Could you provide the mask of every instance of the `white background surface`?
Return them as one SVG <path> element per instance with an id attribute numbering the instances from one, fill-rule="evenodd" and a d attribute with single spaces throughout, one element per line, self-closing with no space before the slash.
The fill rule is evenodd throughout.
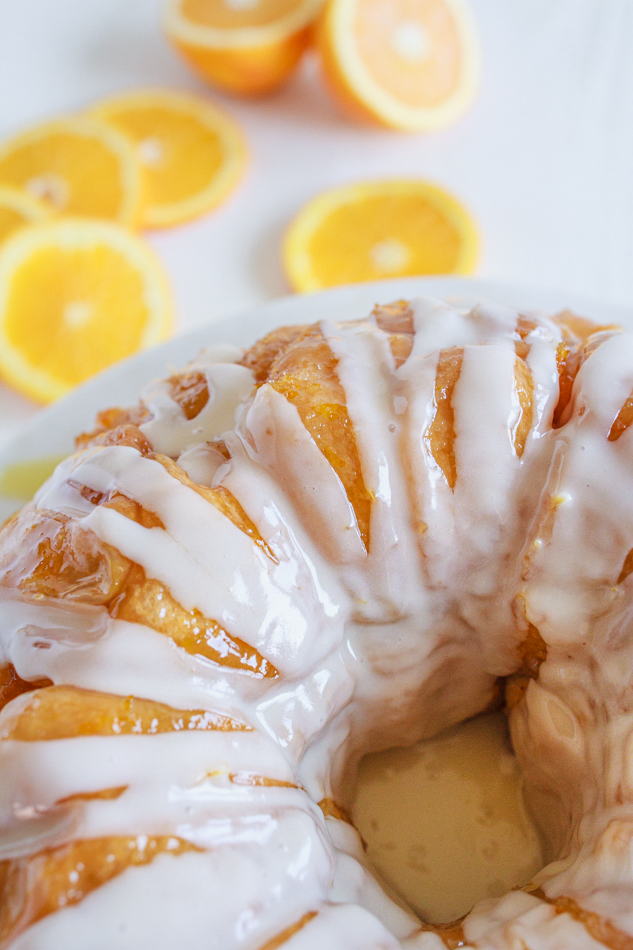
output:
<path id="1" fill-rule="evenodd" d="M 413 175 L 428 177 L 448 187 L 466 203 L 479 222 L 484 247 L 478 275 L 587 294 L 612 303 L 633 304 L 633 0 L 472 0 L 483 47 L 483 79 L 476 104 L 456 126 L 431 136 L 407 136 L 353 125 L 341 116 L 318 81 L 312 60 L 281 92 L 258 102 L 239 101 L 204 89 L 182 64 L 161 35 L 158 21 L 162 0 L 0 0 L 0 136 L 56 114 L 85 107 L 96 98 L 138 86 L 165 86 L 199 90 L 224 104 L 242 123 L 251 142 L 252 164 L 247 180 L 229 203 L 211 216 L 181 228 L 149 235 L 171 276 L 177 303 L 179 333 L 287 292 L 279 262 L 279 240 L 288 221 L 309 197 L 328 186 L 370 177 Z M 0 435 L 33 413 L 33 406 L 0 386 Z"/>

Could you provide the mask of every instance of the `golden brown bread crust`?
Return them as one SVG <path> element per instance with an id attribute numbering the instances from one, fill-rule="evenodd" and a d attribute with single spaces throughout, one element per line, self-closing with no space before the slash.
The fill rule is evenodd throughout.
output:
<path id="1" fill-rule="evenodd" d="M 20 678 L 12 664 L 4 666 L 0 666 L 0 711 L 14 699 L 23 694 L 43 687 L 52 685 L 51 680 L 38 680 L 29 682 Z"/>
<path id="2" fill-rule="evenodd" d="M 105 544 L 68 517 L 60 514 L 40 510 L 29 504 L 5 526 L 2 532 L 2 547 L 0 555 L 0 587 L 17 590 L 26 597 L 50 597 L 97 605 L 108 605 L 122 590 L 129 569 L 129 562 L 119 552 Z"/>
<path id="3" fill-rule="evenodd" d="M 179 710 L 150 700 L 104 694 L 75 687 L 50 685 L 36 689 L 30 700 L 12 715 L 5 713 L 0 730 L 0 739 L 35 742 L 88 736 L 133 735 L 154 735 L 176 731 L 248 731 L 250 727 L 233 719 L 203 710 Z"/>
<path id="4" fill-rule="evenodd" d="M 240 364 L 251 370 L 254 374 L 257 383 L 262 383 L 267 380 L 272 366 L 279 354 L 298 339 L 309 327 L 305 325 L 300 326 L 284 327 L 276 329 L 258 341 L 248 350 L 240 361 Z"/>

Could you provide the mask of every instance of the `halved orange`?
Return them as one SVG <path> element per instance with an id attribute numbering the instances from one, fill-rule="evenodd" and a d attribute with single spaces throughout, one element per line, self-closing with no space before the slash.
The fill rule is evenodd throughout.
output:
<path id="1" fill-rule="evenodd" d="M 209 211 L 228 197 L 243 175 L 247 160 L 247 147 L 241 129 L 233 119 L 220 109 L 198 96 L 158 90 L 125 94 L 100 102 L 92 111 L 97 117 L 114 125 L 134 142 L 138 158 L 144 170 L 145 186 L 145 200 L 141 222 L 148 227 L 163 227 L 177 224 Z"/>
<path id="2" fill-rule="evenodd" d="M 426 132 L 445 126 L 456 119 L 470 103 L 475 90 L 478 71 L 478 44 L 467 0 L 328 0 L 319 23 L 318 42 L 324 72 L 335 94 L 346 108 L 358 117 L 371 120 L 403 131 Z"/>
<path id="3" fill-rule="evenodd" d="M 314 291 L 339 285 L 402 276 L 472 273 L 477 258 L 478 240 L 475 224 L 467 211 L 454 197 L 435 185 L 422 180 L 387 180 L 344 186 L 319 195 L 306 205 L 292 223 L 286 235 L 283 250 L 284 269 L 291 285 L 298 292 Z"/>
<path id="4" fill-rule="evenodd" d="M 17 187 L 38 198 L 54 211 L 113 220 L 130 225 L 137 223 L 142 200 L 142 171 L 137 161 L 133 144 L 120 131 L 98 119 L 81 116 L 68 116 L 34 127 L 0 144 L 0 183 Z"/>
<path id="5" fill-rule="evenodd" d="M 48 217 L 49 212 L 44 203 L 19 189 L 11 186 L 0 185 L 0 244 L 14 231 L 22 225 L 41 220 Z"/>
<path id="6" fill-rule="evenodd" d="M 194 69 L 211 83 L 238 94 L 259 95 L 275 89 L 287 79 L 312 39 L 312 25 L 324 0 L 169 0 L 164 19 L 165 32 L 175 46 Z"/>
<path id="7" fill-rule="evenodd" d="M 172 317 L 171 297 L 161 264 L 144 240 L 120 225 L 104 221 L 59 217 L 19 229 L 0 247 L 0 373 L 6 381 L 35 399 L 46 403 L 63 395 L 73 387 L 118 360 L 154 344 L 167 337 Z"/>

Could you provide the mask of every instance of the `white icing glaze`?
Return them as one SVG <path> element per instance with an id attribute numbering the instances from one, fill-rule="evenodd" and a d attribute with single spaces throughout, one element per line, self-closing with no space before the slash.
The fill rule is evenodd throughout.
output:
<path id="1" fill-rule="evenodd" d="M 268 384 L 254 391 L 251 371 L 233 363 L 239 352 L 206 353 L 191 368 L 206 375 L 210 399 L 198 417 L 188 421 L 165 384 L 153 384 L 143 397 L 152 417 L 141 427 L 156 451 L 173 456 L 197 482 L 230 490 L 257 528 L 272 556 L 157 462 L 121 446 L 89 450 L 63 463 L 35 499 L 39 508 L 67 514 L 164 583 L 186 609 L 196 608 L 259 651 L 281 674 L 266 680 L 189 654 L 152 629 L 110 618 L 104 610 L 3 596 L 0 602 L 2 656 L 21 676 L 220 713 L 246 722 L 251 731 L 101 737 L 0 743 L 0 855 L 25 854 L 65 840 L 114 835 L 175 835 L 203 849 L 128 869 L 81 900 L 41 919 L 13 941 L 10 950 L 177 950 L 257 950 L 282 931 L 303 922 L 282 945 L 290 950 L 434 950 L 445 945 L 371 880 L 354 829 L 321 814 L 315 803 L 326 797 L 346 805 L 346 780 L 364 752 L 432 735 L 486 708 L 496 677 L 517 669 L 517 648 L 532 623 L 548 644 L 548 657 L 511 716 L 512 738 L 554 860 L 537 878 L 550 901 L 564 894 L 632 934 L 633 748 L 630 690 L 633 642 L 629 634 L 633 577 L 616 584 L 626 555 L 633 546 L 633 510 L 630 504 L 633 431 L 608 443 L 610 426 L 633 389 L 633 337 L 619 333 L 588 358 L 578 374 L 566 425 L 550 428 L 559 393 L 555 351 L 562 331 L 544 316 L 524 338 L 534 385 L 533 418 L 521 459 L 513 444 L 520 411 L 514 376 L 517 312 L 483 304 L 469 314 L 428 298 L 413 304 L 415 334 L 411 356 L 397 370 L 386 338 L 373 319 L 353 324 L 323 323 L 352 420 L 365 484 L 374 496 L 368 554 L 342 484 L 304 427 L 295 408 Z M 600 946 L 581 923 L 535 897 L 519 892 L 477 906 L 463 922 L 470 947 L 592 950 Z M 433 418 L 438 349 L 464 346 L 462 368 L 453 396 L 457 483 L 451 492 L 424 439 Z M 86 500 L 79 488 L 119 492 L 158 515 L 164 527 L 147 528 Z M 60 798 L 126 785 L 120 797 L 55 809 Z M 264 777 L 290 785 L 244 784 L 238 775 Z M 223 435 L 232 460 L 204 444 Z M 27 701 L 10 704 L 0 723 Z"/>
<path id="2" fill-rule="evenodd" d="M 113 946 L 134 950 L 140 947 L 186 947 L 195 950 L 224 950 L 227 946 L 256 946 L 274 933 L 280 919 L 291 923 L 302 916 L 305 904 L 317 906 L 331 874 L 332 854 L 312 821 L 301 811 L 288 809 L 278 817 L 270 816 L 265 834 L 258 840 L 253 835 L 244 841 L 229 840 L 200 854 L 186 854 L 175 857 L 160 855 L 148 867 L 132 868 L 91 893 L 79 904 L 46 917 L 14 942 L 14 946 L 30 950 L 48 950 L 63 946 L 69 950 L 85 950 L 89 939 L 91 950 L 108 950 Z M 132 910 L 154 905 L 150 917 Z M 262 879 L 269 885 L 262 889 Z"/>
<path id="3" fill-rule="evenodd" d="M 150 419 L 139 426 L 156 451 L 172 456 L 177 456 L 190 446 L 215 439 L 234 426 L 238 409 L 249 397 L 253 388 L 253 375 L 251 371 L 235 363 L 243 355 L 238 348 L 223 345 L 205 350 L 188 368 L 202 373 L 206 378 L 209 395 L 207 403 L 194 419 L 188 420 L 183 410 L 170 396 L 170 382 L 156 381 L 143 390 L 141 397 L 150 413 Z"/>

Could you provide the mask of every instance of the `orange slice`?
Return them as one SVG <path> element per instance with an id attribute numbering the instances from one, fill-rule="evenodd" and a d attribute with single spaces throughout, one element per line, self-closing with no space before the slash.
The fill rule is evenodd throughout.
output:
<path id="1" fill-rule="evenodd" d="M 53 210 L 70 214 L 115 220 L 121 223 L 133 224 L 137 222 L 142 199 L 142 174 L 133 145 L 120 131 L 97 119 L 71 116 L 50 122 L 26 131 L 0 145 L 0 183 L 17 187 L 41 200 Z"/>
<path id="2" fill-rule="evenodd" d="M 343 105 L 356 116 L 405 131 L 430 131 L 451 123 L 464 111 L 474 95 L 478 70 L 478 45 L 466 0 L 328 0 L 319 25 L 318 42 L 325 76 Z"/>
<path id="3" fill-rule="evenodd" d="M 22 225 L 41 220 L 47 217 L 49 213 L 44 203 L 17 188 L 9 186 L 0 185 L 0 244 L 12 233 Z"/>
<path id="4" fill-rule="evenodd" d="M 312 38 L 312 25 L 324 0 L 169 0 L 164 19 L 165 33 L 193 68 L 211 83 L 239 94 L 256 95 L 268 92 L 282 84 L 290 75 Z"/>
<path id="5" fill-rule="evenodd" d="M 314 291 L 339 285 L 392 277 L 451 273 L 464 274 L 471 273 L 476 263 L 478 240 L 474 222 L 460 203 L 445 191 L 428 182 L 416 180 L 389 180 L 356 184 L 328 191 L 309 202 L 292 223 L 286 235 L 283 251 L 284 267 L 291 286 L 298 291 Z"/>
<path id="6" fill-rule="evenodd" d="M 134 142 L 138 158 L 144 169 L 145 195 L 142 222 L 146 227 L 162 227 L 177 224 L 209 211 L 228 197 L 243 175 L 246 166 L 247 152 L 244 136 L 236 122 L 221 110 L 196 96 L 162 91 L 142 91 L 116 97 L 99 103 L 93 111 L 98 117 L 115 125 Z"/>
<path id="7" fill-rule="evenodd" d="M 9 383 L 39 401 L 49 402 L 63 395 L 73 387 L 118 360 L 165 338 L 171 325 L 171 299 L 161 265 L 147 244 L 127 229 L 110 222 L 73 218 L 57 218 L 20 229 L 0 247 L 0 372 Z"/>

